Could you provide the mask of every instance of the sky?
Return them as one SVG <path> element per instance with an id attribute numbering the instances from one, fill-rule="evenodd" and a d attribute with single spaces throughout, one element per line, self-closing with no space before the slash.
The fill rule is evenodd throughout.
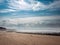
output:
<path id="1" fill-rule="evenodd" d="M 0 16 L 6 17 L 5 16 L 7 17 L 8 15 L 8 17 L 13 16 L 13 17 L 16 16 L 20 17 L 24 17 L 37 16 L 43 16 L 50 15 L 48 16 L 53 15 L 60 15 L 60 7 L 59 3 L 60 5 L 60 0 L 0 0 Z"/>
<path id="2" fill-rule="evenodd" d="M 48 27 L 53 28 L 55 28 L 60 27 L 60 0 L 0 0 L 0 27 L 5 27 L 15 29 L 19 28 L 17 29 L 21 28 L 20 29 L 26 29 L 28 26 L 28 29 L 32 29 L 30 28 L 35 29 L 40 29 L 40 27 L 44 27 L 47 28 L 45 27 L 50 28 Z M 22 27 L 23 27 L 24 28 L 22 28 Z"/>

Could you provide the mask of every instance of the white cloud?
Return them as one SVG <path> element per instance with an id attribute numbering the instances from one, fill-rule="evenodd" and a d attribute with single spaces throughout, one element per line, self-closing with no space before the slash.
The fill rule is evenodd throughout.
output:
<path id="1" fill-rule="evenodd" d="M 42 28 L 47 27 L 44 29 L 49 28 L 49 25 L 52 24 L 51 27 L 53 28 L 54 27 L 58 27 L 59 29 L 60 25 L 59 27 L 60 23 L 60 21 L 57 20 L 60 20 L 60 16 L 41 16 L 39 17 L 32 17 L 20 18 L 4 18 L 1 20 L 0 21 L 0 26 L 5 27 L 9 29 L 20 29 L 18 28 L 23 29 L 40 29 L 41 26 Z"/>
<path id="2" fill-rule="evenodd" d="M 35 24 L 40 23 L 41 24 L 46 20 L 51 20 L 60 19 L 60 16 L 42 16 L 40 17 L 32 17 L 20 18 L 5 18 L 1 20 L 0 21 L 1 22 L 5 22 L 7 24 L 12 24 L 16 25 L 21 24 L 29 24 L 30 23 Z"/>
<path id="3" fill-rule="evenodd" d="M 29 0 L 30 3 L 27 2 L 23 0 L 10 0 L 9 2 L 8 0 L 9 8 L 19 10 L 42 10 L 46 9 L 46 5 L 43 4 L 43 3 L 33 0 Z"/>
<path id="4" fill-rule="evenodd" d="M 31 3 L 29 3 L 24 0 L 12 0 L 8 1 L 9 6 L 8 7 L 12 9 L 19 10 L 34 10 L 32 11 L 44 10 L 49 9 L 60 8 L 60 0 L 56 1 L 53 1 L 55 2 L 48 4 L 50 5 L 46 5 L 41 2 L 34 0 L 27 0 Z"/>
<path id="5" fill-rule="evenodd" d="M 53 10 L 57 10 L 55 9 L 60 8 L 60 0 L 57 0 L 55 1 L 48 6 L 48 9 Z"/>
<path id="6" fill-rule="evenodd" d="M 36 4 L 31 8 L 36 11 L 40 10 L 44 10 L 48 7 L 47 6 L 40 2 L 36 2 L 38 3 Z"/>
<path id="7" fill-rule="evenodd" d="M 14 18 L 16 19 L 12 18 L 14 19 L 9 19 L 10 22 L 17 23 L 33 23 L 40 22 L 46 20 L 58 19 L 60 19 L 60 15 L 58 18 L 58 16 L 54 17 L 56 16 L 44 16 L 40 17 L 33 17 L 21 18 Z"/>
<path id="8" fill-rule="evenodd" d="M 31 10 L 36 11 L 49 9 L 51 10 L 55 10 L 56 8 L 60 8 L 60 0 L 57 1 L 57 0 L 52 3 L 51 3 L 48 5 L 46 5 L 41 2 L 34 0 L 27 0 L 31 3 L 29 3 L 24 0 L 7 0 L 8 4 L 9 5 L 7 5 L 9 9 L 6 9 L 0 10 L 0 13 L 12 12 L 16 11 L 25 10 Z M 0 2 L 4 2 L 4 0 L 0 1 Z"/>
<path id="9" fill-rule="evenodd" d="M 15 10 L 9 9 L 2 9 L 4 10 L 0 10 L 0 13 L 12 12 L 16 11 Z"/>

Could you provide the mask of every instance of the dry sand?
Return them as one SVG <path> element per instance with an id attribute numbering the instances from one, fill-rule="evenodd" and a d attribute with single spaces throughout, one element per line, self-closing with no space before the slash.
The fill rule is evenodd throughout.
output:
<path id="1" fill-rule="evenodd" d="M 0 31 L 0 45 L 60 45 L 60 36 L 55 36 L 43 35 L 39 35 L 29 34 L 25 34 L 12 32 L 4 32 Z"/>

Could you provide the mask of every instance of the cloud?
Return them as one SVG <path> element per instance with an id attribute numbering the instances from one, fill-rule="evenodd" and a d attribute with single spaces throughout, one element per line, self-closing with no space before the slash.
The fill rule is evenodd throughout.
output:
<path id="1" fill-rule="evenodd" d="M 44 10 L 46 6 L 46 5 L 43 4 L 43 3 L 33 0 L 29 1 L 31 0 L 27 0 L 31 3 L 29 3 L 24 0 L 11 0 L 9 1 L 8 2 L 8 7 L 12 9 L 19 10 Z"/>
<path id="2" fill-rule="evenodd" d="M 46 9 L 46 7 L 43 3 L 33 0 L 28 0 L 28 2 L 27 2 L 24 0 L 7 0 L 6 6 L 7 4 L 7 9 L 3 9 L 1 10 L 0 8 L 0 13 L 3 13 L 12 12 L 24 10 L 27 11 L 33 10 L 34 11 L 42 10 Z M 2 3 L 4 1 L 0 1 Z M 30 2 L 30 3 L 29 4 L 29 2 Z"/>
<path id="3" fill-rule="evenodd" d="M 52 10 L 56 10 L 60 9 L 60 0 L 56 1 L 58 0 L 55 1 L 48 6 L 48 9 Z"/>
<path id="4" fill-rule="evenodd" d="M 24 0 L 12 0 L 8 1 L 9 6 L 8 4 L 9 8 L 17 10 L 31 10 L 36 11 L 49 9 L 60 8 L 60 6 L 59 3 L 60 5 L 60 0 L 56 1 L 56 0 L 52 3 L 48 4 L 50 5 L 45 5 L 44 3 L 34 0 L 28 0 L 28 2 Z"/>
<path id="5" fill-rule="evenodd" d="M 40 10 L 44 10 L 48 7 L 47 6 L 40 2 L 39 2 L 33 6 L 32 9 L 36 11 Z"/>
<path id="6" fill-rule="evenodd" d="M 5 13 L 10 12 L 14 12 L 16 10 L 8 9 L 2 9 L 1 11 L 0 9 L 0 13 Z"/>
<path id="7" fill-rule="evenodd" d="M 59 0 L 57 1 L 56 1 L 50 5 L 52 9 L 53 8 L 60 8 L 60 0 Z"/>
<path id="8" fill-rule="evenodd" d="M 57 10 L 58 7 L 60 10 L 60 6 L 59 3 L 60 5 L 60 0 L 56 1 L 58 0 L 55 0 L 54 2 L 47 5 L 39 1 L 35 0 L 26 0 L 28 1 L 24 0 L 7 0 L 7 5 L 8 9 L 4 9 L 0 10 L 0 14 L 1 13 L 13 12 L 18 11 L 23 11 L 21 10 L 28 11 L 33 10 L 33 11 L 46 10 Z M 0 2 L 4 2 L 5 1 L 0 1 Z"/>
<path id="9" fill-rule="evenodd" d="M 20 18 L 5 18 L 1 20 L 0 21 L 0 26 L 13 28 L 13 27 L 17 28 L 15 27 L 22 28 L 20 27 L 26 28 L 26 27 L 30 28 L 28 27 L 34 28 L 47 27 L 60 27 L 59 24 L 60 26 L 60 16 L 43 16 L 41 17 L 32 17 Z"/>

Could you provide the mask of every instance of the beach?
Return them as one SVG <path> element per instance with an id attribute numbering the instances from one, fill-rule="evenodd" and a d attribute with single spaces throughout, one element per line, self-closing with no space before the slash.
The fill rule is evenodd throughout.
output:
<path id="1" fill-rule="evenodd" d="M 56 36 L 48 35 L 42 35 L 30 34 L 19 33 L 13 32 L 0 31 L 0 45 L 60 45 L 60 36 Z"/>

